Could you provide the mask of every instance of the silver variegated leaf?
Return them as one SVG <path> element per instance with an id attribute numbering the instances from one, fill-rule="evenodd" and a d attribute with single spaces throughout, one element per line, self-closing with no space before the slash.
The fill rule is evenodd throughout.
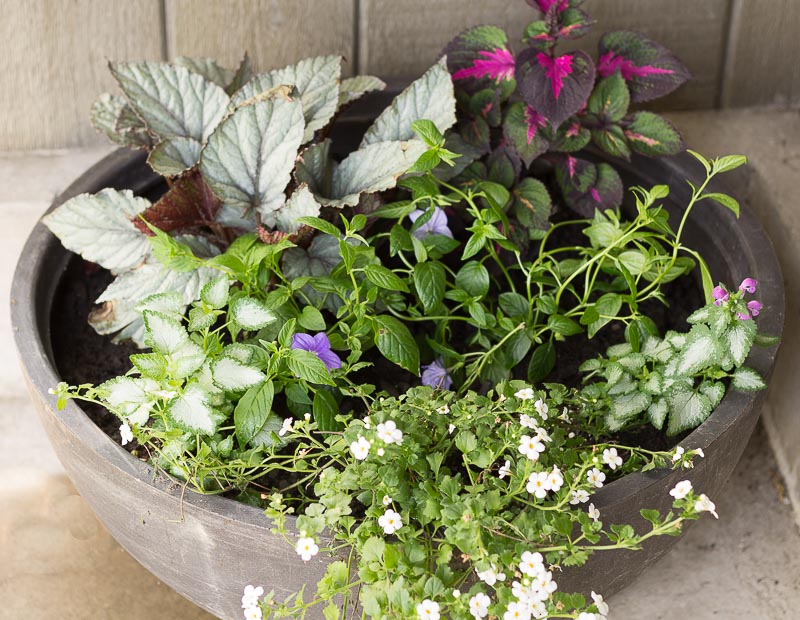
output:
<path id="1" fill-rule="evenodd" d="M 669 410 L 669 407 L 666 401 L 662 398 L 658 398 L 657 400 L 653 401 L 647 410 L 647 415 L 654 427 L 660 430 L 663 426 L 667 414 Z"/>
<path id="2" fill-rule="evenodd" d="M 202 144 L 193 138 L 180 137 L 162 141 L 151 151 L 148 157 L 148 163 L 154 171 L 163 176 L 172 177 L 179 176 L 189 169 L 196 165 L 199 160 L 202 148 Z"/>
<path id="3" fill-rule="evenodd" d="M 144 62 L 140 63 L 110 63 L 111 71 L 124 93 L 130 105 L 145 122 L 150 130 L 162 139 L 177 137 L 193 138 L 203 143 L 226 114 L 230 99 L 223 89 L 186 68 L 165 63 Z"/>
<path id="4" fill-rule="evenodd" d="M 684 376 L 693 375 L 709 365 L 718 361 L 721 357 L 721 353 L 719 343 L 713 336 L 708 328 L 702 325 L 696 325 L 689 333 L 677 358 L 677 364 L 675 368 L 675 373 Z M 676 342 L 676 338 L 672 338 L 672 342 Z"/>
<path id="5" fill-rule="evenodd" d="M 304 126 L 302 106 L 299 101 L 275 97 L 238 108 L 235 112 L 223 121 L 209 139 L 201 157 L 200 169 L 207 183 L 224 204 L 218 220 L 239 218 L 242 222 L 255 224 L 255 213 L 259 212 L 263 218 L 282 206 L 285 201 L 284 191 L 291 178 L 291 174 L 302 138 Z"/>
<path id="6" fill-rule="evenodd" d="M 198 74 L 210 82 L 212 82 L 224 89 L 229 85 L 234 78 L 235 72 L 229 68 L 223 67 L 217 63 L 215 59 L 204 57 L 191 57 L 181 56 L 174 59 L 174 64 L 185 68 L 194 73 Z"/>
<path id="7" fill-rule="evenodd" d="M 166 355 L 171 355 L 180 349 L 189 339 L 188 333 L 180 321 L 168 315 L 156 311 L 147 310 L 142 313 L 146 328 L 146 343 L 154 352 Z"/>
<path id="8" fill-rule="evenodd" d="M 229 310 L 229 316 L 240 328 L 253 331 L 258 330 L 275 321 L 277 317 L 266 306 L 263 302 L 254 298 L 246 297 L 238 297 L 231 304 Z"/>
<path id="9" fill-rule="evenodd" d="M 408 170 L 427 149 L 425 144 L 417 140 L 410 140 L 406 142 L 391 141 L 369 144 L 350 154 L 333 172 L 331 195 L 327 197 L 316 196 L 323 205 L 339 207 L 357 205 L 361 194 L 381 191 L 395 187 L 398 178 Z"/>
<path id="10" fill-rule="evenodd" d="M 731 384 L 733 388 L 743 391 L 758 391 L 766 388 L 766 384 L 757 371 L 747 367 L 740 367 L 735 370 L 733 375 Z"/>
<path id="11" fill-rule="evenodd" d="M 338 107 L 340 108 L 358 99 L 368 92 L 385 89 L 386 83 L 377 77 L 365 75 L 343 79 L 341 82 L 339 90 Z"/>
<path id="12" fill-rule="evenodd" d="M 148 421 L 150 411 L 154 403 L 154 392 L 159 390 L 160 385 L 151 379 L 124 376 L 112 379 L 104 383 L 100 388 L 105 394 L 106 402 L 123 415 L 127 417 L 129 422 L 142 426 Z"/>
<path id="13" fill-rule="evenodd" d="M 391 106 L 382 112 L 367 131 L 362 139 L 361 147 L 371 144 L 389 141 L 401 141 L 413 139 L 415 135 L 411 126 L 416 120 L 427 119 L 433 122 L 442 134 L 456 122 L 454 89 L 445 59 L 443 59 L 432 67 L 420 78 L 413 82 L 392 102 Z"/>
<path id="14" fill-rule="evenodd" d="M 142 121 L 136 117 L 124 98 L 120 96 L 104 93 L 92 105 L 90 119 L 93 126 L 118 145 L 129 147 L 149 147 L 152 141 Z"/>
<path id="15" fill-rule="evenodd" d="M 737 367 L 742 365 L 747 357 L 755 339 L 757 329 L 754 321 L 750 320 L 737 320 L 722 334 L 722 340 L 727 346 L 727 351 L 730 355 L 734 363 Z"/>
<path id="16" fill-rule="evenodd" d="M 188 431 L 194 433 L 208 435 L 213 435 L 216 431 L 219 417 L 209 404 L 207 394 L 203 388 L 196 384 L 191 384 L 186 389 L 183 394 L 175 398 L 168 406 L 167 413 L 175 424 Z"/>
<path id="17" fill-rule="evenodd" d="M 610 430 L 617 430 L 636 415 L 646 410 L 651 402 L 651 397 L 647 394 L 640 392 L 634 392 L 613 397 L 610 402 L 610 413 L 607 419 Z"/>
<path id="18" fill-rule="evenodd" d="M 115 274 L 129 270 L 141 264 L 152 250 L 148 238 L 135 227 L 131 220 L 152 205 L 148 200 L 136 196 L 129 190 L 105 189 L 94 195 L 82 194 L 72 198 L 43 218 L 43 222 L 61 241 L 65 248 L 81 255 L 84 259 L 98 264 Z"/>
<path id="19" fill-rule="evenodd" d="M 248 99 L 282 84 L 295 86 L 302 102 L 305 125 L 302 141 L 307 142 L 313 137 L 314 132 L 326 126 L 336 111 L 339 97 L 339 80 L 341 73 L 341 56 L 321 56 L 302 60 L 296 64 L 258 75 L 251 80 L 233 95 L 233 105 L 239 105 Z"/>
<path id="20" fill-rule="evenodd" d="M 264 381 L 265 377 L 258 369 L 247 365 L 229 357 L 223 357 L 214 361 L 211 366 L 213 379 L 217 386 L 226 391 L 233 392 L 244 391 Z"/>
<path id="21" fill-rule="evenodd" d="M 672 436 L 690 428 L 694 428 L 703 422 L 712 413 L 712 407 L 708 397 L 688 387 L 681 385 L 676 385 L 669 392 L 666 397 L 669 407 L 669 420 L 667 430 L 667 435 Z"/>
<path id="22" fill-rule="evenodd" d="M 282 267 L 284 275 L 289 281 L 304 276 L 313 276 L 317 277 L 328 275 L 341 260 L 341 255 L 338 240 L 330 235 L 318 235 L 312 242 L 307 250 L 300 248 L 288 248 L 283 255 Z"/>
<path id="23" fill-rule="evenodd" d="M 319 143 L 313 144 L 303 150 L 297 159 L 295 171 L 295 177 L 298 183 L 306 184 L 315 195 L 324 196 L 330 195 L 333 169 L 333 161 L 330 154 L 331 140 L 327 139 Z"/>
<path id="24" fill-rule="evenodd" d="M 301 217 L 312 216 L 314 217 L 319 216 L 321 206 L 315 199 L 312 193 L 306 185 L 301 185 L 292 195 L 283 207 L 267 215 L 263 219 L 263 224 L 270 228 L 276 228 L 281 231 L 287 233 L 297 233 L 303 225 L 296 220 Z"/>

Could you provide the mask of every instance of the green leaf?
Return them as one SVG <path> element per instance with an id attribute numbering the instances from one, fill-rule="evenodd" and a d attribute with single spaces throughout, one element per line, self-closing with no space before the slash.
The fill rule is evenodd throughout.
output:
<path id="1" fill-rule="evenodd" d="M 733 388 L 742 391 L 756 391 L 764 389 L 768 386 L 756 371 L 747 367 L 741 367 L 736 369 L 733 375 L 731 384 Z"/>
<path id="2" fill-rule="evenodd" d="M 151 378 L 156 381 L 161 381 L 166 376 L 167 368 L 167 359 L 163 354 L 150 353 L 148 354 L 135 354 L 130 356 L 130 361 L 143 377 Z"/>
<path id="3" fill-rule="evenodd" d="M 223 121 L 210 137 L 201 157 L 200 170 L 208 185 L 224 204 L 217 218 L 220 222 L 244 228 L 254 228 L 256 211 L 264 218 L 280 208 L 285 202 L 284 191 L 289 182 L 303 134 L 303 109 L 299 101 L 277 96 L 240 107 Z M 244 135 L 251 137 L 247 140 L 240 140 Z"/>
<path id="4" fill-rule="evenodd" d="M 702 195 L 701 200 L 710 199 L 719 203 L 733 212 L 736 216 L 738 218 L 740 214 L 740 206 L 737 200 L 727 194 L 719 193 L 711 193 Z"/>
<path id="5" fill-rule="evenodd" d="M 444 144 L 444 137 L 435 124 L 430 120 L 426 119 L 423 119 L 412 122 L 411 128 L 418 137 L 429 146 L 436 147 Z"/>
<path id="6" fill-rule="evenodd" d="M 225 115 L 230 99 L 222 88 L 185 68 L 165 63 L 148 62 L 131 63 L 109 63 L 112 74 L 127 98 L 129 104 L 145 122 L 150 130 L 162 139 L 177 137 L 191 138 L 201 143 L 205 142 Z"/>
<path id="7" fill-rule="evenodd" d="M 152 248 L 152 256 L 168 270 L 182 272 L 190 272 L 196 270 L 199 266 L 201 262 L 189 246 L 183 243 L 152 225 L 148 222 L 144 221 L 145 224 L 154 235 L 148 238 Z"/>
<path id="8" fill-rule="evenodd" d="M 712 163 L 712 169 L 714 174 L 717 174 L 729 171 L 737 168 L 747 163 L 747 157 L 740 155 L 732 155 L 716 158 Z"/>
<path id="9" fill-rule="evenodd" d="M 779 343 L 782 339 L 778 336 L 771 336 L 763 334 L 756 334 L 754 341 L 754 345 L 762 347 L 771 347 Z"/>
<path id="10" fill-rule="evenodd" d="M 518 331 L 508 340 L 504 346 L 504 350 L 507 354 L 509 370 L 523 360 L 528 353 L 532 345 L 532 341 L 529 335 L 524 331 Z"/>
<path id="11" fill-rule="evenodd" d="M 707 174 L 711 174 L 711 163 L 701 154 L 690 149 L 686 149 L 686 151 L 701 163 L 705 170 Z"/>
<path id="12" fill-rule="evenodd" d="M 67 249 L 80 255 L 87 261 L 96 263 L 115 274 L 127 271 L 140 265 L 151 252 L 151 247 L 147 237 L 131 221 L 152 205 L 148 200 L 136 196 L 129 190 L 105 189 L 94 195 L 81 194 L 69 200 L 41 220 L 60 240 Z"/>
<path id="13" fill-rule="evenodd" d="M 428 261 L 430 262 L 418 263 L 414 266 L 413 279 L 415 288 L 418 296 L 423 305 L 425 311 L 429 313 L 440 304 L 444 297 L 446 282 L 446 272 L 444 266 L 437 261 Z"/>
<path id="14" fill-rule="evenodd" d="M 322 313 L 316 308 L 312 306 L 305 306 L 298 317 L 298 323 L 304 328 L 311 331 L 324 331 L 326 328 L 326 324 Z"/>
<path id="15" fill-rule="evenodd" d="M 373 318 L 375 333 L 375 344 L 386 359 L 419 376 L 419 349 L 413 337 L 406 326 L 396 318 L 385 315 L 379 315 Z"/>
<path id="16" fill-rule="evenodd" d="M 489 290 L 490 282 L 490 277 L 488 271 L 481 263 L 474 261 L 469 261 L 463 265 L 456 275 L 455 283 L 457 287 L 463 289 L 473 298 L 481 298 L 485 297 Z"/>
<path id="17" fill-rule="evenodd" d="M 528 381 L 532 383 L 536 383 L 547 377 L 555 366 L 556 354 L 554 343 L 551 340 L 536 347 L 531 357 L 528 369 Z"/>
<path id="18" fill-rule="evenodd" d="M 608 293 L 599 298 L 594 305 L 594 309 L 597 313 L 599 318 L 589 323 L 587 332 L 590 339 L 604 326 L 617 316 L 622 306 L 622 299 L 618 294 Z"/>
<path id="19" fill-rule="evenodd" d="M 278 318 L 266 307 L 262 301 L 249 297 L 237 297 L 231 304 L 229 310 L 230 318 L 240 327 L 245 330 L 254 331 L 261 329 Z"/>
<path id="20" fill-rule="evenodd" d="M 514 213 L 519 221 L 531 231 L 545 231 L 549 226 L 549 219 L 552 205 L 550 195 L 542 182 L 527 176 L 513 189 L 514 199 Z"/>
<path id="21" fill-rule="evenodd" d="M 547 324 L 549 329 L 555 333 L 564 336 L 569 336 L 578 334 L 584 331 L 582 327 L 577 322 L 570 318 L 562 315 L 555 314 L 549 316 Z"/>
<path id="22" fill-rule="evenodd" d="M 532 126 L 531 121 L 528 117 L 526 104 L 519 101 L 510 105 L 506 114 L 503 125 L 503 134 L 505 138 L 513 147 L 526 166 L 530 166 L 532 161 L 547 151 L 548 142 L 539 126 Z"/>
<path id="23" fill-rule="evenodd" d="M 371 282 L 377 286 L 384 289 L 393 291 L 408 292 L 409 290 L 404 280 L 395 274 L 394 272 L 383 266 L 370 264 L 364 268 L 366 278 Z"/>
<path id="24" fill-rule="evenodd" d="M 297 377 L 305 380 L 313 384 L 335 385 L 335 384 L 325 363 L 314 353 L 300 349 L 292 349 L 287 360 L 287 364 L 291 372 Z"/>
<path id="25" fill-rule="evenodd" d="M 258 433 L 264 426 L 271 412 L 274 395 L 274 386 L 271 380 L 249 388 L 236 405 L 234 412 L 234 420 L 236 435 L 241 446 L 246 446 Z"/>
<path id="26" fill-rule="evenodd" d="M 648 269 L 648 258 L 644 253 L 638 250 L 629 250 L 619 254 L 618 259 L 632 275 L 641 275 Z"/>
<path id="27" fill-rule="evenodd" d="M 381 113 L 366 132 L 359 148 L 363 149 L 367 145 L 383 142 L 412 140 L 415 136 L 412 125 L 415 121 L 423 119 L 431 121 L 441 133 L 456 123 L 454 90 L 450 75 L 447 69 L 446 60 L 443 59 L 434 65 L 420 78 L 413 82 L 395 98 L 391 105 Z"/>
<path id="28" fill-rule="evenodd" d="M 313 417 L 320 430 L 324 432 L 331 432 L 341 430 L 341 424 L 335 420 L 335 416 L 339 413 L 339 406 L 333 394 L 320 388 L 315 394 L 313 402 Z"/>
<path id="29" fill-rule="evenodd" d="M 603 120 L 616 123 L 624 117 L 630 104 L 630 96 L 626 82 L 618 70 L 608 77 L 599 81 L 592 92 L 587 104 L 589 112 L 599 117 Z"/>
<path id="30" fill-rule="evenodd" d="M 650 112 L 642 111 L 631 115 L 624 131 L 624 135 L 633 150 L 648 156 L 659 156 L 674 155 L 683 150 L 684 144 L 681 135 L 670 122 L 661 116 Z"/>
<path id="31" fill-rule="evenodd" d="M 530 310 L 530 304 L 528 300 L 520 294 L 511 292 L 504 292 L 499 295 L 498 300 L 501 310 L 508 316 L 514 318 L 526 318 Z"/>

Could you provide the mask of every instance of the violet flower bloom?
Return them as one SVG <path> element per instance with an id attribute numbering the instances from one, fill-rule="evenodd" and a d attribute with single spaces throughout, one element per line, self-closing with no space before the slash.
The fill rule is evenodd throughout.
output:
<path id="1" fill-rule="evenodd" d="M 430 234 L 440 234 L 452 238 L 454 237 L 448 226 L 447 218 L 445 213 L 440 207 L 434 207 L 433 213 L 430 219 L 412 233 L 416 238 L 421 240 L 425 238 Z M 409 214 L 409 217 L 413 223 L 426 212 L 418 209 Z"/>
<path id="2" fill-rule="evenodd" d="M 745 278 L 739 286 L 740 291 L 744 290 L 748 293 L 752 294 L 756 292 L 758 283 L 756 279 L 750 278 Z"/>
<path id="3" fill-rule="evenodd" d="M 743 312 L 738 312 L 737 311 L 736 316 L 738 320 L 750 320 L 751 318 L 750 314 L 746 312 L 742 313 Z"/>
<path id="4" fill-rule="evenodd" d="M 712 294 L 714 300 L 714 305 L 719 306 L 728 301 L 729 297 L 729 293 L 723 286 L 718 286 L 713 289 Z"/>
<path id="5" fill-rule="evenodd" d="M 753 300 L 747 303 L 747 308 L 753 317 L 758 316 L 763 307 L 762 303 L 756 300 Z"/>
<path id="6" fill-rule="evenodd" d="M 320 332 L 313 336 L 303 333 L 294 334 L 292 341 L 292 349 L 309 351 L 317 356 L 326 366 L 330 370 L 341 368 L 342 362 L 338 355 L 331 350 L 331 345 L 326 333 Z"/>
<path id="7" fill-rule="evenodd" d="M 439 358 L 427 365 L 422 366 L 422 371 L 421 381 L 423 385 L 439 389 L 449 390 L 452 385 L 453 381 L 447 370 L 442 363 L 441 358 Z"/>

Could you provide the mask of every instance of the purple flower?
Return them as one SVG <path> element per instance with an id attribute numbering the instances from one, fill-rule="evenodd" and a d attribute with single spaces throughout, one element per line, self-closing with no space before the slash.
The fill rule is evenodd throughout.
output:
<path id="1" fill-rule="evenodd" d="M 421 380 L 423 385 L 439 389 L 449 389 L 452 385 L 453 381 L 447 370 L 442 363 L 441 358 L 439 358 L 427 365 L 422 365 L 422 375 Z"/>
<path id="2" fill-rule="evenodd" d="M 747 308 L 753 317 L 758 316 L 763 307 L 762 303 L 756 300 L 753 300 L 747 303 Z"/>
<path id="3" fill-rule="evenodd" d="M 453 235 L 449 228 L 446 215 L 442 209 L 438 207 L 434 207 L 433 213 L 430 219 L 414 231 L 413 234 L 416 238 L 421 240 L 425 238 L 431 233 L 444 235 L 453 239 Z M 418 209 L 409 214 L 409 217 L 413 223 L 426 212 Z"/>
<path id="4" fill-rule="evenodd" d="M 737 319 L 742 320 L 750 320 L 751 317 L 749 313 L 745 312 L 744 313 L 740 312 L 737 312 L 736 315 Z"/>
<path id="5" fill-rule="evenodd" d="M 714 305 L 719 306 L 728 301 L 729 297 L 728 291 L 722 286 L 718 286 L 713 289 L 712 294 L 714 300 Z"/>
<path id="6" fill-rule="evenodd" d="M 748 293 L 752 294 L 756 292 L 758 283 L 756 279 L 750 278 L 745 278 L 739 286 L 740 291 L 744 290 Z"/>
<path id="7" fill-rule="evenodd" d="M 313 336 L 303 333 L 294 334 L 292 341 L 292 350 L 304 350 L 315 354 L 326 366 L 330 370 L 341 368 L 342 362 L 338 355 L 331 350 L 331 345 L 326 333 L 320 332 Z"/>

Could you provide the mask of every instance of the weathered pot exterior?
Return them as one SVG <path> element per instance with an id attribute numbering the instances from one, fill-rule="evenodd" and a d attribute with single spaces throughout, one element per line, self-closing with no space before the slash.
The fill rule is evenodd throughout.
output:
<path id="1" fill-rule="evenodd" d="M 60 381 L 54 366 L 50 340 L 50 317 L 54 290 L 71 256 L 40 222 L 33 231 L 23 251 L 12 286 L 11 311 L 17 346 L 33 400 L 56 452 L 82 496 L 121 545 L 156 576 L 190 600 L 223 619 L 241 618 L 240 598 L 243 586 L 250 583 L 274 589 L 278 599 L 297 591 L 305 583 L 314 585 L 325 571 L 326 559 L 319 557 L 304 564 L 286 541 L 270 532 L 270 523 L 259 509 L 219 497 L 184 493 L 175 481 L 155 474 L 152 468 L 130 455 L 99 429 L 73 401 L 62 412 L 55 412 L 55 398 L 47 392 Z M 605 523 L 642 523 L 640 508 L 668 509 L 671 504 L 668 492 L 680 479 L 690 479 L 697 490 L 713 497 L 718 494 L 739 459 L 756 422 L 766 393 L 730 392 L 710 418 L 681 443 L 687 448 L 702 448 L 706 455 L 692 470 L 659 470 L 626 476 L 602 489 L 592 497 Z M 758 323 L 762 332 L 778 336 L 782 331 L 784 311 L 783 285 L 779 264 L 763 230 L 749 209 L 743 208 L 739 221 L 718 205 L 704 204 L 695 209 L 686 239 L 709 259 L 713 275 L 733 284 L 748 276 L 759 280 L 759 298 L 765 306 Z M 556 576 L 561 591 L 597 590 L 607 595 L 625 586 L 667 551 L 676 539 L 663 537 L 648 541 L 644 551 L 596 554 L 585 567 Z M 105 187 L 129 188 L 139 193 L 151 190 L 158 180 L 145 165 L 143 155 L 119 151 L 100 162 L 72 185 L 50 208 L 81 192 L 93 193 Z M 687 201 L 686 172 L 697 170 L 687 156 L 668 160 L 636 160 L 622 171 L 626 184 L 668 184 L 672 189 L 670 208 L 676 211 Z M 768 378 L 774 365 L 776 348 L 754 350 L 748 363 Z"/>

